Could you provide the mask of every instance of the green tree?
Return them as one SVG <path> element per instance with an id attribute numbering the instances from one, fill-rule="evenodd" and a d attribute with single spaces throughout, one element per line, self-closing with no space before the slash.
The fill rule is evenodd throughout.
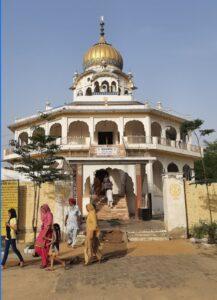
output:
<path id="1" fill-rule="evenodd" d="M 211 206 L 209 193 L 208 186 L 208 181 L 207 172 L 204 160 L 203 153 L 201 145 L 201 138 L 205 136 L 209 135 L 215 131 L 214 129 L 201 129 L 202 125 L 203 125 L 204 121 L 200 119 L 196 119 L 192 121 L 187 121 L 183 122 L 181 126 L 181 130 L 182 134 L 187 135 L 189 135 L 189 133 L 194 133 L 198 146 L 200 150 L 200 160 L 202 168 L 203 180 L 206 185 L 207 197 L 208 204 L 210 217 L 210 222 L 213 223 Z"/>
<path id="2" fill-rule="evenodd" d="M 10 141 L 10 145 L 13 146 L 14 151 L 19 157 L 19 161 L 16 167 L 15 165 L 15 170 L 23 174 L 27 177 L 33 182 L 34 188 L 34 201 L 32 223 L 32 227 L 34 234 L 34 241 L 35 241 L 37 232 L 38 222 L 38 215 L 40 199 L 40 195 L 41 185 L 46 182 L 53 182 L 57 180 L 65 179 L 66 176 L 63 173 L 63 169 L 57 167 L 59 161 L 63 161 L 64 158 L 57 155 L 61 147 L 55 144 L 56 138 L 52 136 L 48 135 L 46 136 L 43 131 L 38 125 L 34 129 L 35 134 L 28 139 L 28 143 L 24 145 L 15 140 Z"/>
<path id="3" fill-rule="evenodd" d="M 217 182 L 217 140 L 213 141 L 215 142 L 209 142 L 205 141 L 204 144 L 205 144 L 204 155 L 204 159 L 203 157 L 204 162 L 208 181 L 213 181 Z M 204 179 L 203 174 L 203 169 L 201 161 L 200 160 L 195 162 L 195 178 L 200 181 Z"/>

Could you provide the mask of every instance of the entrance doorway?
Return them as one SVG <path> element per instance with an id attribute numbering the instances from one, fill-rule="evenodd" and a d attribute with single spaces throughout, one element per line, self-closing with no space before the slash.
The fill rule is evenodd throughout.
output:
<path id="1" fill-rule="evenodd" d="M 101 145 L 112 145 L 113 143 L 113 132 L 98 132 L 98 144 Z"/>

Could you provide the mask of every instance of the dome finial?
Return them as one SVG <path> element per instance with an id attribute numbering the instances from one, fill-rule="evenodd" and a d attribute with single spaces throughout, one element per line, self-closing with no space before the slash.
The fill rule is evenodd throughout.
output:
<path id="1" fill-rule="evenodd" d="M 104 31 L 104 27 L 105 23 L 104 20 L 104 16 L 101 16 L 100 19 L 100 36 L 99 43 L 105 43 L 106 42 L 105 39 L 104 35 L 105 35 Z"/>

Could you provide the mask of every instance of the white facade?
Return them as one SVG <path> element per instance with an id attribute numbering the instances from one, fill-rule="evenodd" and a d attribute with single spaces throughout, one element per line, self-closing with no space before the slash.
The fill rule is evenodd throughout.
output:
<path id="1" fill-rule="evenodd" d="M 160 214 L 164 213 L 163 197 L 162 174 L 166 172 L 183 172 L 186 168 L 192 170 L 194 166 L 194 161 L 200 157 L 200 149 L 192 145 L 191 136 L 183 136 L 180 130 L 180 126 L 186 119 L 165 110 L 160 102 L 154 107 L 147 102 L 139 102 L 134 99 L 133 92 L 135 88 L 132 74 L 127 74 L 122 71 L 123 61 L 119 52 L 104 40 L 104 32 L 98 44 L 89 49 L 84 59 L 84 72 L 80 74 L 75 73 L 72 87 L 74 98 L 73 103 L 56 108 L 52 108 L 48 104 L 44 113 L 49 116 L 48 120 L 42 120 L 39 114 L 18 120 L 9 126 L 10 130 L 14 132 L 14 138 L 22 144 L 28 143 L 28 138 L 34 134 L 33 125 L 40 126 L 45 135 L 51 134 L 56 137 L 56 141 L 60 146 L 62 155 L 73 164 L 83 165 L 83 185 L 82 189 L 83 201 L 83 207 L 85 211 L 85 205 L 90 199 L 90 186 L 94 180 L 95 172 L 100 169 L 109 169 L 110 176 L 113 181 L 114 193 L 119 195 L 124 193 L 120 188 L 126 175 L 131 178 L 133 190 L 129 191 L 125 188 L 125 192 L 129 200 L 129 210 L 131 214 L 136 213 L 135 202 L 137 196 L 138 178 L 136 171 L 136 166 L 141 165 L 141 182 L 142 186 L 140 203 L 141 207 L 145 206 L 148 193 L 152 195 L 152 205 L 153 213 Z M 18 157 L 14 154 L 12 149 L 4 149 L 4 160 L 15 164 Z M 121 180 L 116 184 L 118 175 Z M 89 179 L 89 187 L 86 186 Z"/>

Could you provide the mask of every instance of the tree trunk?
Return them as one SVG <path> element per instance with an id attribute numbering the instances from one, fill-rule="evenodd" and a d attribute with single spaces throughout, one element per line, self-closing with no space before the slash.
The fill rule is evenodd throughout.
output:
<path id="1" fill-rule="evenodd" d="M 34 240 L 33 241 L 35 244 L 36 236 L 36 230 L 37 230 L 35 225 L 36 219 L 36 210 L 37 194 L 37 185 L 36 183 L 32 183 L 34 184 L 34 200 L 33 211 L 32 224 L 32 228 L 34 236 Z"/>
<path id="2" fill-rule="evenodd" d="M 36 232 L 37 234 L 38 220 L 38 215 L 39 207 L 40 199 L 40 195 L 41 185 L 39 185 L 38 188 L 37 202 L 36 207 Z"/>

